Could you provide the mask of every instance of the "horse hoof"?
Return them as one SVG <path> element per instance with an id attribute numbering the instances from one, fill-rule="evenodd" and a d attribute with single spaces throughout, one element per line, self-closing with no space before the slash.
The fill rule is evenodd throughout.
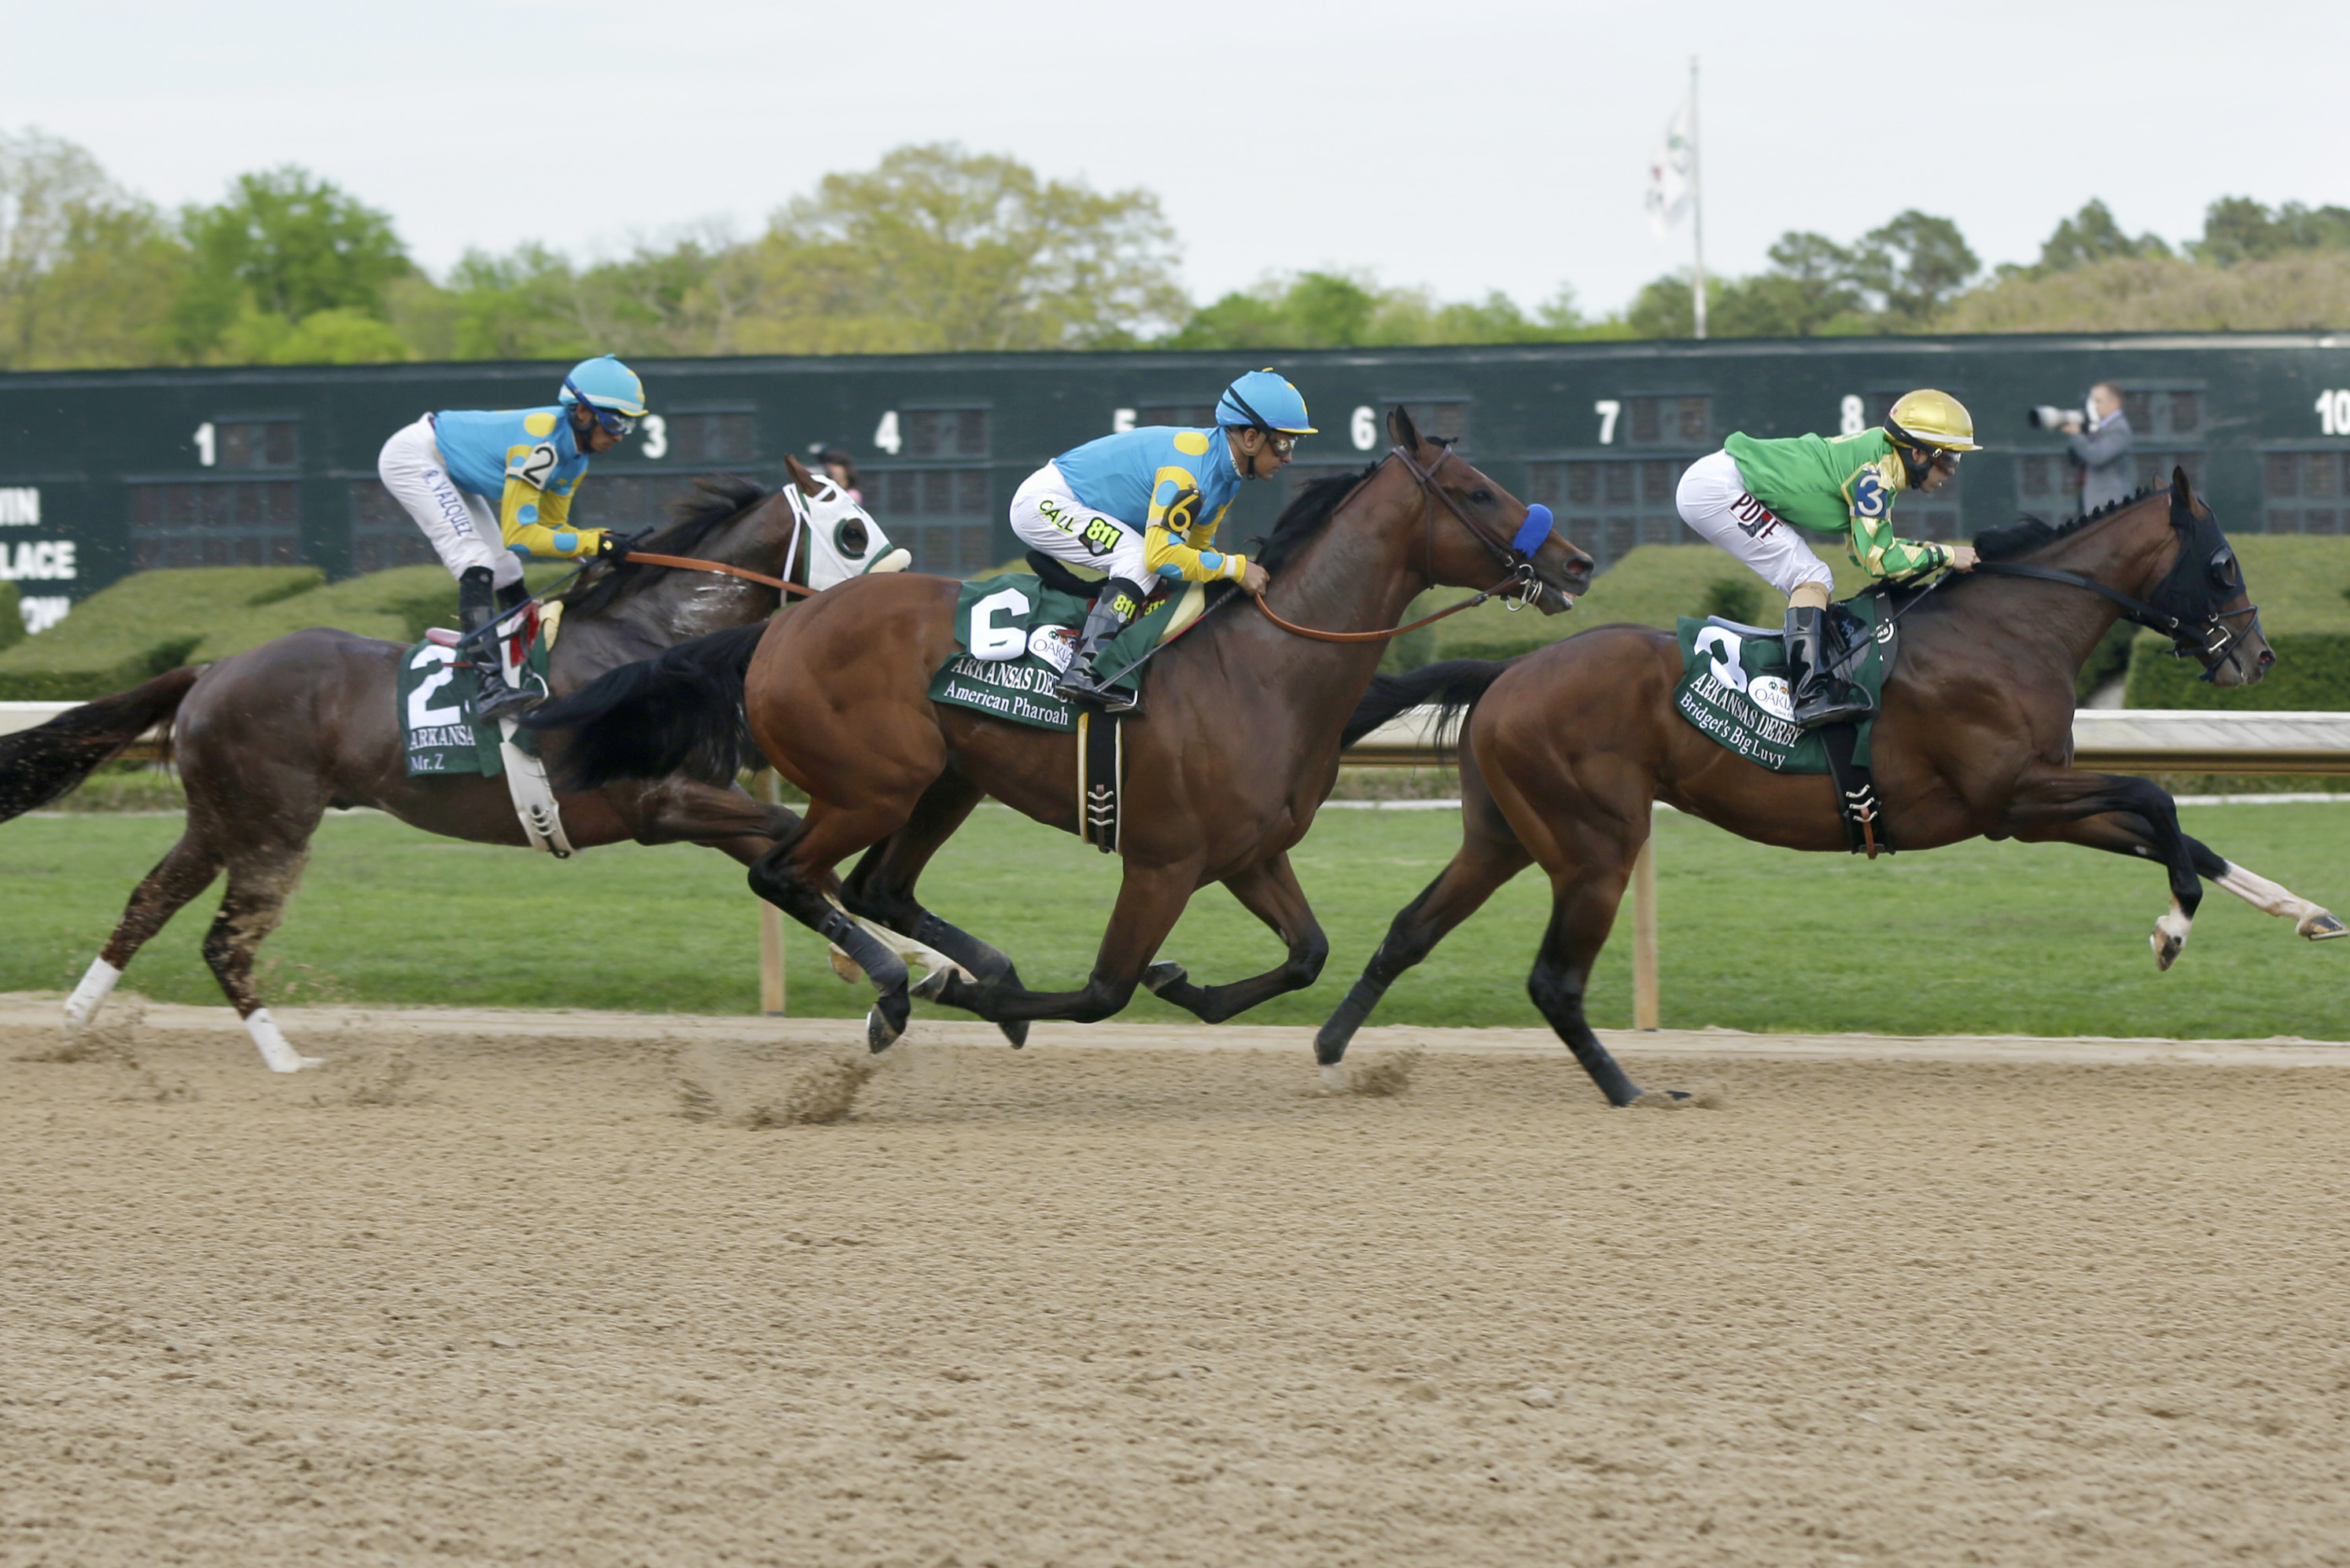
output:
<path id="1" fill-rule="evenodd" d="M 1014 1049 L 1024 1048 L 1029 1033 L 1029 1022 L 1024 1020 L 999 1023 L 997 1026 Z"/>
<path id="2" fill-rule="evenodd" d="M 927 1001 L 937 1001 L 954 974 L 952 968 L 941 968 L 929 972 L 910 990 L 912 996 Z"/>
<path id="3" fill-rule="evenodd" d="M 910 1002 L 907 992 L 901 989 L 879 998 L 868 1017 L 868 1037 L 869 1053 L 879 1054 L 902 1036 L 910 1020 Z"/>
<path id="4" fill-rule="evenodd" d="M 1344 1095 L 1349 1092 L 1349 1084 L 1342 1063 L 1332 1062 L 1320 1064 L 1318 1068 L 1322 1090 L 1331 1095 Z"/>
<path id="5" fill-rule="evenodd" d="M 2166 971 L 2174 964 L 2183 947 L 2183 941 L 2158 929 L 2149 935 L 2149 943 L 2160 971 Z"/>
<path id="6" fill-rule="evenodd" d="M 2303 919 L 2297 927 L 2298 932 L 2312 941 L 2323 940 L 2350 935 L 2350 927 L 2328 911 L 2319 910 Z"/>
<path id="7" fill-rule="evenodd" d="M 847 983 L 855 983 L 865 979 L 864 971 L 839 947 L 834 946 L 829 950 L 829 960 L 832 970 L 840 980 Z"/>
<path id="8" fill-rule="evenodd" d="M 1186 981 L 1188 971 L 1182 964 L 1172 961 L 1159 961 L 1149 966 L 1143 978 L 1144 986 L 1155 994 L 1162 994 L 1167 988 Z"/>

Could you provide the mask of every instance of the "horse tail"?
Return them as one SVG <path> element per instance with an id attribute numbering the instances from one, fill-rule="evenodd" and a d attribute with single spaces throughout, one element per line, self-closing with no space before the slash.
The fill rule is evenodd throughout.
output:
<path id="1" fill-rule="evenodd" d="M 711 782 L 730 781 L 758 756 L 744 709 L 745 673 L 768 623 L 759 621 L 679 643 L 653 658 L 616 668 L 568 696 L 542 704 L 520 722 L 531 730 L 571 732 L 556 771 L 558 784 L 566 789 L 588 791 L 619 780 L 662 778 L 681 772 Z"/>
<path id="2" fill-rule="evenodd" d="M 172 718 L 203 668 L 183 666 L 135 687 L 68 710 L 37 727 L 0 736 L 0 822 L 49 804 L 77 785 L 101 764 L 120 754 L 150 729 Z"/>
<path id="3" fill-rule="evenodd" d="M 1346 726 L 1341 745 L 1350 745 L 1403 711 L 1432 702 L 1439 708 L 1433 740 L 1440 751 L 1449 745 L 1449 737 L 1483 693 L 1509 668 L 1512 661 L 1458 659 L 1431 664 L 1402 675 L 1378 675 Z"/>

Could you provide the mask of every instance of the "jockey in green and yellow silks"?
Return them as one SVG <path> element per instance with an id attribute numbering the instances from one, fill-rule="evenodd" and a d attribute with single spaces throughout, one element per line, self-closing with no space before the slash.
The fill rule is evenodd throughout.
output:
<path id="1" fill-rule="evenodd" d="M 1851 558 L 1873 577 L 1902 582 L 1944 569 L 1971 570 L 1976 558 L 1970 546 L 1903 539 L 1893 529 L 1894 504 L 1905 492 L 1932 493 L 1954 477 L 1961 452 L 1976 451 L 1970 415 L 1958 400 L 1940 391 L 1921 389 L 1896 400 L 1883 426 L 1849 435 L 1762 439 L 1734 432 L 1721 451 L 1690 465 L 1675 497 L 1683 522 L 1742 561 L 1789 598 L 1785 632 L 1794 723 L 1806 728 L 1858 718 L 1869 711 L 1866 697 L 1822 670 L 1825 617 L 1834 576 L 1797 532 L 1843 537 Z"/>
<path id="2" fill-rule="evenodd" d="M 1268 574 L 1244 556 L 1215 549 L 1217 534 L 1242 482 L 1271 478 L 1290 460 L 1297 437 L 1314 433 L 1301 393 L 1268 369 L 1241 377 L 1220 398 L 1212 428 L 1147 427 L 1100 438 L 1060 455 L 1025 481 L 1013 498 L 1010 522 L 1024 544 L 1061 561 L 1101 569 L 1107 578 L 1081 631 L 1077 649 L 1055 690 L 1064 697 L 1113 707 L 1122 701 L 1099 688 L 1094 664 L 1100 649 L 1139 612 L 1153 578 L 1175 581 L 1235 581 L 1253 593 L 1263 593 Z"/>

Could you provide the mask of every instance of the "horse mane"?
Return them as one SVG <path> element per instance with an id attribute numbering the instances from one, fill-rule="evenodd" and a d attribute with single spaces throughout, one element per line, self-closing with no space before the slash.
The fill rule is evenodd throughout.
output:
<path id="1" fill-rule="evenodd" d="M 1984 561 L 2013 560 L 2078 533 L 2102 522 L 2166 489 L 2162 486 L 2148 486 L 2063 524 L 2051 524 L 2031 514 L 2023 514 L 2016 523 L 1978 535 L 1971 544 Z"/>
<path id="2" fill-rule="evenodd" d="M 694 477 L 690 490 L 669 504 L 669 523 L 639 547 L 649 552 L 681 556 L 696 556 L 712 535 L 773 493 L 750 479 L 730 474 L 706 474 Z M 559 597 L 569 615 L 595 615 L 660 580 L 666 568 L 635 563 L 622 563 L 606 569 L 586 585 Z"/>
<path id="3" fill-rule="evenodd" d="M 1344 472 L 1309 482 L 1281 514 L 1269 535 L 1263 535 L 1253 559 L 1269 572 L 1279 570 L 1326 525 L 1342 502 L 1379 467 L 1376 461 L 1358 472 Z"/>

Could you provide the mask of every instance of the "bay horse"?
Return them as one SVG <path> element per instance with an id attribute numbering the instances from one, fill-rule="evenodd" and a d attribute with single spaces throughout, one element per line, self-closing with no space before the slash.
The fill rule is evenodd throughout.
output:
<path id="1" fill-rule="evenodd" d="M 1263 609 L 1222 602 L 1157 654 L 1142 711 L 1126 720 L 1120 892 L 1085 987 L 1046 993 L 1023 988 L 1008 958 L 921 908 L 913 892 L 921 869 L 986 794 L 1052 826 L 1078 831 L 1076 737 L 931 701 L 931 676 L 955 651 L 956 582 L 920 576 L 855 581 L 770 624 L 702 639 L 531 715 L 533 726 L 577 726 L 567 763 L 575 784 L 666 772 L 687 745 L 725 734 L 756 749 L 810 797 L 805 821 L 750 868 L 753 889 L 846 952 L 876 988 L 867 1043 L 880 1052 L 901 1034 L 910 1014 L 909 971 L 899 953 L 856 918 L 944 954 L 920 993 L 998 1023 L 1017 1044 L 1031 1019 L 1101 1020 L 1125 1007 L 1137 983 L 1211 1022 L 1315 981 L 1328 948 L 1287 859 L 1336 777 L 1341 732 L 1405 606 L 1430 585 L 1495 587 L 1497 575 L 1548 614 L 1565 611 L 1589 583 L 1591 558 L 1446 445 L 1424 440 L 1400 407 L 1388 416 L 1392 452 L 1363 471 L 1312 483 L 1284 512 L 1259 559 L 1274 576 Z M 1194 890 L 1218 880 L 1282 940 L 1287 957 L 1276 969 L 1224 986 L 1194 986 L 1180 964 L 1152 961 Z M 695 732 L 652 737 L 642 720 L 657 713 L 700 715 Z M 1275 613 L 1292 624 L 1351 639 L 1334 641 L 1282 628 Z M 861 850 L 867 853 L 845 883 L 833 867 Z"/>
<path id="2" fill-rule="evenodd" d="M 2256 683 L 2273 661 L 2232 553 L 2211 514 L 2176 471 L 2171 484 L 2054 528 L 2031 519 L 1978 538 L 1982 566 L 1948 577 L 1898 610 L 1902 650 L 1884 693 L 1870 747 L 1888 839 L 1900 850 L 1924 850 L 1971 837 L 2069 843 L 2153 860 L 2166 868 L 2171 898 L 2150 940 L 2160 969 L 2179 955 L 2201 897 L 2199 874 L 2319 940 L 2346 934 L 2337 918 L 2182 834 L 2172 798 L 2149 780 L 2076 770 L 2071 765 L 2075 672 L 2119 617 L 2163 629 L 2221 686 Z M 1659 800 L 1755 842 L 1822 853 L 1846 849 L 1847 836 L 1826 777 L 1774 774 L 1711 741 L 1673 705 L 1682 664 L 1675 634 L 1639 626 L 1603 625 L 1507 664 L 1457 660 L 1376 682 L 1347 728 L 1349 741 L 1426 701 L 1468 714 L 1460 744 L 1464 841 L 1447 868 L 1396 917 L 1376 956 L 1316 1036 L 1317 1062 L 1334 1074 L 1351 1037 L 1395 981 L 1528 863 L 1538 863 L 1552 882 L 1553 911 L 1527 985 L 1533 1002 L 1612 1104 L 1625 1106 L 1642 1093 L 1586 1023 L 1584 992 Z"/>
<path id="3" fill-rule="evenodd" d="M 168 722 L 188 805 L 184 834 L 134 891 L 121 919 L 68 1007 L 68 1028 L 87 1024 L 136 951 L 225 869 L 228 889 L 202 946 L 205 961 L 274 1070 L 316 1065 L 287 1044 L 264 1005 L 251 973 L 259 944 L 279 924 L 325 810 L 372 806 L 432 834 L 484 844 L 526 845 L 504 779 L 472 774 L 408 776 L 394 695 L 405 646 L 329 628 L 309 628 L 203 667 L 183 668 L 0 740 L 0 822 L 50 802 L 154 725 Z M 834 484 L 786 457 L 791 485 L 772 494 L 746 479 L 705 475 L 671 510 L 671 523 L 635 552 L 696 556 L 819 587 L 856 565 L 889 566 L 893 555 L 877 524 Z M 598 564 L 568 593 L 548 666 L 548 686 L 558 696 L 688 638 L 770 618 L 779 607 L 781 590 L 749 579 L 630 561 Z M 570 844 L 693 842 L 753 863 L 797 824 L 796 814 L 751 798 L 725 763 L 695 752 L 657 778 L 556 795 Z M 560 737 L 546 750 L 551 771 L 560 769 Z"/>

